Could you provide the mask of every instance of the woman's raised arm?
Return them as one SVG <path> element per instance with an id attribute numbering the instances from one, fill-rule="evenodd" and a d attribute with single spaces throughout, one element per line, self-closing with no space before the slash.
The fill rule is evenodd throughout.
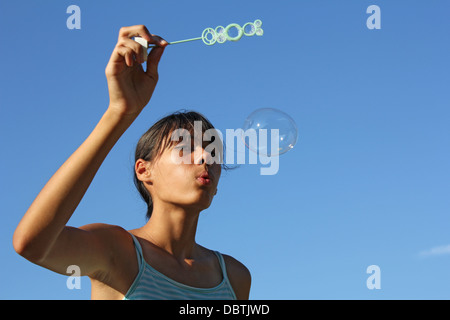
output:
<path id="1" fill-rule="evenodd" d="M 33 262 L 65 275 L 68 264 L 78 264 L 83 275 L 91 275 L 108 266 L 110 259 L 109 240 L 112 228 L 106 228 L 102 225 L 93 225 L 82 229 L 67 227 L 66 224 L 83 197 L 98 170 L 108 153 L 150 100 L 158 79 L 157 66 L 167 43 L 159 37 L 150 34 L 144 26 L 131 26 L 120 29 L 118 42 L 112 54 L 105 71 L 108 84 L 110 103 L 105 113 L 89 136 L 55 173 L 40 192 L 21 220 L 14 233 L 13 244 L 16 252 Z M 142 47 L 130 38 L 139 36 L 157 45 L 148 56 L 147 71 L 142 69 Z"/>

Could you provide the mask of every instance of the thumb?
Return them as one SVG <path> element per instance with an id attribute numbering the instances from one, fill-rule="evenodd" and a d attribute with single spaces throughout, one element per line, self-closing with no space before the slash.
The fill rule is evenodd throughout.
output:
<path id="1" fill-rule="evenodd" d="M 168 43 L 163 40 L 164 45 L 162 46 L 156 46 L 152 49 L 148 55 L 146 73 L 149 75 L 156 75 L 158 72 L 158 66 L 161 58 Z"/>

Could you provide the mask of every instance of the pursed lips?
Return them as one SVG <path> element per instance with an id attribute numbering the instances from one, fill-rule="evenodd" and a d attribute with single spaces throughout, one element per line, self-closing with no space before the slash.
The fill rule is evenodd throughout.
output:
<path id="1" fill-rule="evenodd" d="M 200 183 L 204 185 L 208 185 L 211 184 L 212 180 L 213 180 L 211 176 L 209 175 L 207 171 L 203 171 L 197 178 L 197 179 Z"/>

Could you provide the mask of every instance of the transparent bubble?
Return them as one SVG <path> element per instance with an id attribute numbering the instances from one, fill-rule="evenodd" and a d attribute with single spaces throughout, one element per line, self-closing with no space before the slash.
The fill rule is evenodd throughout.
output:
<path id="1" fill-rule="evenodd" d="M 242 139 L 247 147 L 252 151 L 264 156 L 274 156 L 284 154 L 294 147 L 298 138 L 298 129 L 294 120 L 286 113 L 277 109 L 271 108 L 262 108 L 256 110 L 249 115 L 245 121 L 243 127 Z M 254 132 L 256 132 L 257 139 L 253 138 L 255 137 Z"/>
<path id="2" fill-rule="evenodd" d="M 223 26 L 218 26 L 217 28 L 216 26 L 215 32 L 218 34 L 224 33 L 225 29 Z"/>
<path id="3" fill-rule="evenodd" d="M 255 27 L 260 28 L 262 25 L 262 21 L 258 19 L 254 21 L 254 23 Z"/>
<path id="4" fill-rule="evenodd" d="M 217 41 L 218 43 L 222 43 L 226 42 L 226 38 L 224 34 L 219 34 L 217 37 Z"/>

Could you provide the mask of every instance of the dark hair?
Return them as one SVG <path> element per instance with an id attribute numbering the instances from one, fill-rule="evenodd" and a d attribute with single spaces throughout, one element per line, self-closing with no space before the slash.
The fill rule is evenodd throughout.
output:
<path id="1" fill-rule="evenodd" d="M 202 133 L 209 129 L 214 129 L 214 127 L 206 117 L 200 113 L 192 111 L 177 111 L 157 121 L 148 131 L 143 134 L 137 144 L 135 154 L 135 164 L 138 159 L 142 159 L 149 162 L 156 160 L 167 149 L 177 142 L 171 140 L 171 135 L 174 130 L 179 129 L 187 129 L 193 136 L 194 130 L 194 121 L 201 121 L 202 125 Z M 138 179 L 135 170 L 134 172 L 134 183 L 142 198 L 147 204 L 147 211 L 146 218 L 150 219 L 153 209 L 153 202 L 151 196 L 145 187 L 143 182 Z M 222 168 L 226 170 L 231 168 L 222 163 Z"/>

